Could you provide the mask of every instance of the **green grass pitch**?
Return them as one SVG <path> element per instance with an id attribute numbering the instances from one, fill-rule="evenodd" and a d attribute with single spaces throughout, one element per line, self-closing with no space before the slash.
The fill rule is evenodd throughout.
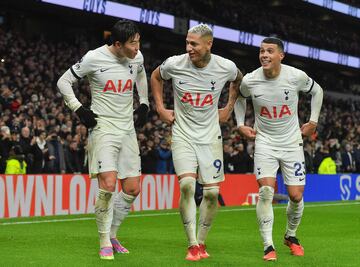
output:
<path id="1" fill-rule="evenodd" d="M 263 262 L 262 244 L 258 230 L 254 206 L 240 207 L 226 207 L 220 208 L 207 240 L 208 251 L 211 257 L 197 262 L 188 262 L 184 260 L 187 244 L 180 218 L 177 210 L 139 212 L 133 213 L 126 219 L 119 232 L 119 238 L 125 247 L 130 250 L 130 254 L 123 255 L 117 254 L 114 261 L 101 261 L 98 256 L 98 240 L 96 226 L 93 215 L 64 216 L 36 218 L 4 219 L 0 220 L 0 266 L 152 266 L 255 266 L 300 266 L 333 267 L 360 266 L 360 202 L 356 201 L 348 202 L 316 203 L 306 203 L 304 215 L 298 233 L 298 237 L 305 249 L 305 257 L 299 257 L 291 256 L 287 247 L 282 244 L 286 220 L 285 205 L 274 205 L 275 220 L 273 235 L 278 257 L 277 262 Z"/>

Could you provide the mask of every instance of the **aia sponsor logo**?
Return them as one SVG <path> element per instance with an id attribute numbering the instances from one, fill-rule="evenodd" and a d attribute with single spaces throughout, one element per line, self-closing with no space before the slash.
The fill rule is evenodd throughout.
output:
<path id="1" fill-rule="evenodd" d="M 185 103 L 189 103 L 190 105 L 198 107 L 202 107 L 208 105 L 213 105 L 213 98 L 211 94 L 205 94 L 197 93 L 193 94 L 186 92 L 182 97 L 181 102 Z"/>
<path id="2" fill-rule="evenodd" d="M 132 91 L 133 89 L 133 83 L 131 79 L 126 80 L 128 81 L 118 80 L 117 81 L 109 80 L 107 81 L 104 87 L 103 92 L 111 91 L 115 93 L 123 93 L 127 91 Z"/>
<path id="3" fill-rule="evenodd" d="M 260 116 L 269 118 L 270 119 L 279 119 L 285 116 L 291 116 L 291 111 L 287 105 L 283 105 L 280 107 L 273 106 L 268 109 L 269 108 L 262 106 L 260 112 Z"/>

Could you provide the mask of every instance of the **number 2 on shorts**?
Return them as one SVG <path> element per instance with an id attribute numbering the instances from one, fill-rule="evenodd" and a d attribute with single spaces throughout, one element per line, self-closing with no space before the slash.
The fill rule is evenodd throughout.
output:
<path id="1" fill-rule="evenodd" d="M 295 162 L 294 164 L 295 172 L 295 176 L 302 176 L 303 174 L 303 172 L 301 172 L 302 166 L 303 165 L 299 162 Z"/>

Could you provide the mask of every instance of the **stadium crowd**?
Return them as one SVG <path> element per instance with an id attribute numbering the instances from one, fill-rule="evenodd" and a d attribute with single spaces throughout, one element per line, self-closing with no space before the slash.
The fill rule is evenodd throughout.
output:
<path id="1" fill-rule="evenodd" d="M 35 39 L 29 39 L 18 33 L 0 27 L 0 53 L 3 57 L 0 63 L 0 133 L 0 173 L 5 173 L 8 159 L 16 159 L 21 162 L 22 170 L 26 165 L 26 173 L 87 173 L 87 129 L 66 106 L 56 87 L 56 83 L 61 74 L 90 48 L 85 38 L 79 35 L 73 43 L 52 41 L 43 36 Z M 317 173 L 322 160 L 330 158 L 335 163 L 337 172 L 360 172 L 360 102 L 352 99 L 344 100 L 326 98 L 321 113 L 317 134 L 305 140 L 304 145 L 308 173 Z M 162 123 L 154 109 L 154 103 L 150 93 L 151 108 L 148 121 L 144 127 L 137 130 L 142 162 L 142 173 L 174 173 L 170 146 L 171 138 L 171 128 Z M 226 173 L 252 173 L 253 161 L 254 143 L 243 139 L 240 135 L 233 118 L 227 123 L 222 125 L 224 145 L 224 164 Z M 360 87 L 355 80 L 346 81 L 337 79 L 335 84 L 330 74 L 323 76 L 315 77 L 325 90 L 334 90 L 346 92 L 358 92 Z M 90 98 L 88 82 L 82 79 L 74 90 L 83 106 L 90 106 Z M 150 49 L 143 49 L 148 76 L 155 67 L 164 59 L 151 53 Z M 299 116 L 302 124 L 309 116 L 309 99 L 302 95 L 299 107 Z M 164 102 L 168 103 L 168 108 L 172 108 L 173 97 L 171 85 L 166 83 Z M 245 124 L 252 125 L 255 117 L 248 115 Z M 224 102 L 227 96 L 226 91 L 223 95 Z"/>
<path id="2" fill-rule="evenodd" d="M 122 0 L 117 2 L 138 6 L 144 8 L 172 14 L 178 17 L 182 17 L 220 25 L 232 28 L 237 25 L 237 29 L 267 36 L 275 34 L 280 38 L 289 41 L 297 43 L 306 44 L 319 48 L 356 56 L 360 56 L 360 36 L 358 32 L 354 31 L 352 27 L 345 27 L 341 25 L 334 19 L 324 18 L 322 21 L 319 14 L 314 13 L 314 9 L 298 8 L 292 3 L 274 3 L 269 0 L 267 4 L 260 0 L 242 1 L 240 5 L 238 0 L 222 1 L 219 9 L 219 2 L 214 0 L 183 1 L 177 0 L 171 2 L 162 0 L 139 1 L 127 0 Z M 287 8 L 281 9 L 282 4 Z M 313 20 L 318 17 L 319 22 Z M 348 1 L 351 6 L 352 1 Z"/>

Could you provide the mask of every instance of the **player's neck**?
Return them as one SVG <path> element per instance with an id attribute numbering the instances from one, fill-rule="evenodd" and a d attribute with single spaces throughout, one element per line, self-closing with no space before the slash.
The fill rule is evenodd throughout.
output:
<path id="1" fill-rule="evenodd" d="M 280 74 L 281 69 L 281 65 L 280 65 L 276 67 L 271 69 L 263 69 L 264 74 L 266 78 L 271 79 L 273 79 L 279 76 Z"/>
<path id="2" fill-rule="evenodd" d="M 209 54 L 205 54 L 205 55 L 201 60 L 197 62 L 193 62 L 194 65 L 198 68 L 202 68 L 206 67 L 209 63 L 211 59 L 211 53 L 207 53 Z"/>

